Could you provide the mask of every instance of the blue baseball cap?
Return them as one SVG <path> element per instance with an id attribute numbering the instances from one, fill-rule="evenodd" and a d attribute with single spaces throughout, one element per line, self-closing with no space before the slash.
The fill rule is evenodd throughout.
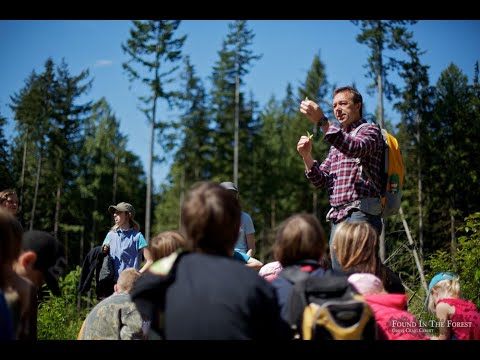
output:
<path id="1" fill-rule="evenodd" d="M 432 288 L 439 282 L 443 280 L 458 280 L 458 276 L 452 272 L 440 272 L 435 275 L 430 282 L 428 290 L 430 294 Z"/>
<path id="2" fill-rule="evenodd" d="M 440 272 L 435 275 L 431 280 L 429 285 L 428 290 L 427 296 L 425 302 L 425 307 L 427 307 L 430 294 L 433 287 L 443 280 L 458 280 L 458 276 L 455 273 L 451 272 Z"/>

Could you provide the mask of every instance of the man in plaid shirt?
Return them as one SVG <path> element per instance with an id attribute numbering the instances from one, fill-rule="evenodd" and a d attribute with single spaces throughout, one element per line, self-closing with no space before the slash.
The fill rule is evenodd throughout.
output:
<path id="1" fill-rule="evenodd" d="M 297 149 L 303 159 L 305 166 L 305 175 L 316 188 L 327 188 L 331 208 L 326 217 L 332 224 L 329 244 L 331 245 L 336 224 L 343 221 L 354 222 L 368 222 L 381 234 L 383 224 L 381 217 L 382 210 L 380 197 L 383 149 L 384 142 L 379 128 L 373 124 L 364 126 L 355 134 L 354 129 L 366 122 L 362 117 L 362 95 L 352 87 L 339 87 L 334 92 L 333 107 L 334 115 L 342 127 L 340 127 L 327 119 L 318 104 L 308 99 L 301 102 L 300 111 L 304 114 L 323 131 L 325 140 L 331 145 L 327 158 L 320 164 L 311 157 L 312 141 L 308 136 L 302 136 L 298 142 Z M 340 270 L 341 268 L 331 248 L 332 268 Z"/>

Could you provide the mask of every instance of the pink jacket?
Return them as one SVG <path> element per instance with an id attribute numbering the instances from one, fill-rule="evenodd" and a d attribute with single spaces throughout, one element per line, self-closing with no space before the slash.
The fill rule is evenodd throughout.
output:
<path id="1" fill-rule="evenodd" d="M 380 340 L 427 340 L 431 339 L 426 334 L 426 330 L 420 326 L 414 315 L 405 310 L 408 298 L 406 294 L 391 294 L 384 293 L 380 294 L 366 295 L 365 298 L 373 311 L 377 323 Z"/>
<path id="2" fill-rule="evenodd" d="M 467 300 L 455 298 L 445 298 L 440 300 L 436 303 L 444 302 L 456 308 L 453 316 L 449 320 L 449 326 L 457 340 L 480 340 L 480 314 L 477 310 L 475 304 Z"/>

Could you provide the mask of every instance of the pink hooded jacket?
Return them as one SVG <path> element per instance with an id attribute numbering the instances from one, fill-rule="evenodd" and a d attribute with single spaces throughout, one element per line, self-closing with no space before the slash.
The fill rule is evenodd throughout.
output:
<path id="1" fill-rule="evenodd" d="M 378 327 L 380 340 L 427 340 L 431 339 L 426 334 L 426 330 L 420 326 L 414 315 L 405 310 L 408 298 L 406 294 L 395 294 L 384 293 L 380 294 L 365 295 L 365 299 L 373 311 Z"/>
<path id="2" fill-rule="evenodd" d="M 480 340 L 480 314 L 477 310 L 475 304 L 467 300 L 455 298 L 446 298 L 438 300 L 438 303 L 444 302 L 456 308 L 453 316 L 449 319 L 450 323 L 448 324 L 457 340 Z"/>

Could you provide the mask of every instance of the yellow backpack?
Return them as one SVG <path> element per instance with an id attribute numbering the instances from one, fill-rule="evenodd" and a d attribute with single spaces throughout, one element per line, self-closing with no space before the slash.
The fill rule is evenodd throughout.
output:
<path id="1" fill-rule="evenodd" d="M 344 275 L 337 275 L 331 272 L 327 272 L 322 276 L 313 276 L 294 265 L 284 268 L 279 276 L 288 280 L 292 285 L 287 302 L 287 320 L 295 334 L 295 339 L 310 340 L 377 340 L 377 331 L 375 318 L 371 309 L 364 297 L 357 293 Z"/>
<path id="2" fill-rule="evenodd" d="M 405 170 L 402 156 L 397 139 L 385 130 L 379 127 L 381 131 L 384 142 L 384 172 L 381 177 L 382 181 L 382 185 L 380 192 L 382 199 L 382 203 L 383 207 L 382 216 L 387 217 L 397 214 L 401 205 L 401 199 L 404 183 Z M 371 125 L 365 122 L 354 130 L 354 137 L 359 129 L 366 125 Z M 366 168 L 363 168 L 367 176 L 371 178 L 370 174 L 367 172 Z"/>
<path id="3" fill-rule="evenodd" d="M 386 142 L 385 157 L 385 164 L 386 180 L 384 202 L 385 200 L 383 213 L 385 217 L 398 213 L 401 205 L 401 196 L 403 191 L 405 170 L 402 155 L 396 138 L 384 129 L 382 129 L 382 136 Z"/>

